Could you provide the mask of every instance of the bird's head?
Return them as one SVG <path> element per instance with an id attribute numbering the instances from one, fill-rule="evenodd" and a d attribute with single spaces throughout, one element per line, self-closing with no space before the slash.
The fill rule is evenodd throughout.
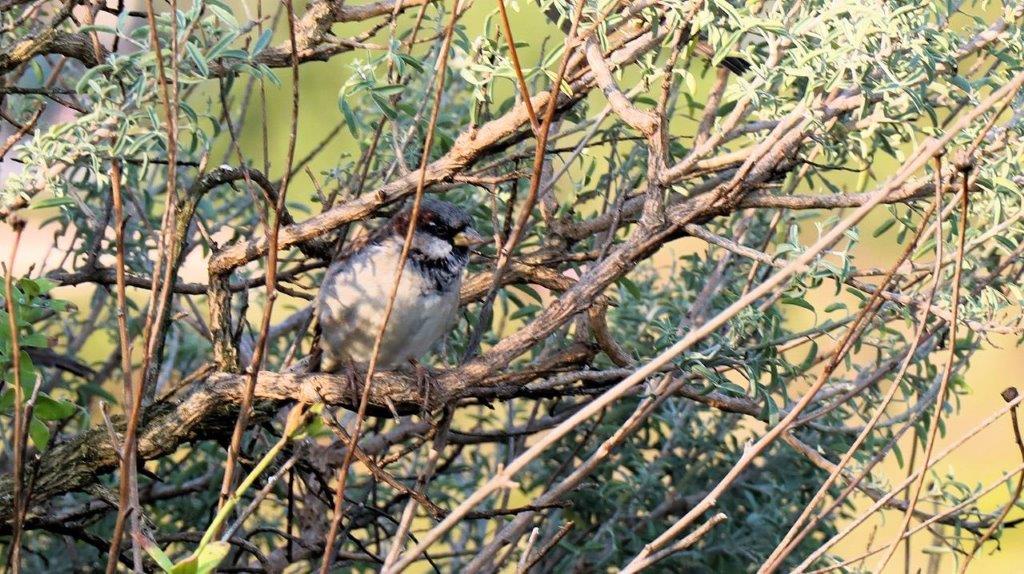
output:
<path id="1" fill-rule="evenodd" d="M 471 225 L 473 221 L 467 212 L 453 204 L 430 197 L 422 197 L 413 237 L 412 249 L 414 256 L 434 260 L 444 260 L 454 256 L 462 260 L 467 258 L 469 249 L 486 241 Z M 395 215 L 392 221 L 393 234 L 399 241 L 403 241 L 412 215 L 412 200 L 408 205 Z"/>

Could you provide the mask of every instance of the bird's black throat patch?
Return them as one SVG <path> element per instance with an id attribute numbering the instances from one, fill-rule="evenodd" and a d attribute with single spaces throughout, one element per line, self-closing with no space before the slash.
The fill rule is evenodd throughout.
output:
<path id="1" fill-rule="evenodd" d="M 434 288 L 439 291 L 447 291 L 458 277 L 468 260 L 468 252 L 463 248 L 456 247 L 446 258 L 433 258 L 415 248 L 410 251 L 409 257 L 413 265 L 428 278 Z"/>

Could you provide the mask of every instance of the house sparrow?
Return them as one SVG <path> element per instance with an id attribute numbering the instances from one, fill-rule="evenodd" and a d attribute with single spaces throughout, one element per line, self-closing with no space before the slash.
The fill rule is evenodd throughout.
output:
<path id="1" fill-rule="evenodd" d="M 430 350 L 452 326 L 457 316 L 462 275 L 468 261 L 469 248 L 484 241 L 472 227 L 470 216 L 456 205 L 424 196 L 421 203 L 410 250 L 402 275 L 392 312 L 382 340 L 377 365 L 380 369 L 391 370 L 407 366 Z M 373 346 L 381 325 L 411 216 L 411 203 L 348 256 L 333 263 L 326 272 L 316 305 L 316 311 L 321 329 L 322 371 L 333 372 L 357 364 L 365 366 L 370 362 Z"/>

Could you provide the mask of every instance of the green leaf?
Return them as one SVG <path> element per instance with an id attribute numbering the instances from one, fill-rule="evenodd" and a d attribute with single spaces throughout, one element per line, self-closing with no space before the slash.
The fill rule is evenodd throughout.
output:
<path id="1" fill-rule="evenodd" d="M 95 32 L 100 32 L 112 34 L 117 34 L 117 30 L 113 27 L 106 25 L 86 25 L 78 28 L 78 33 Z"/>
<path id="2" fill-rule="evenodd" d="M 214 571 L 216 567 L 220 564 L 230 551 L 230 544 L 223 541 L 217 541 L 209 544 L 200 551 L 198 558 L 197 574 L 207 574 Z"/>
<path id="3" fill-rule="evenodd" d="M 731 100 L 721 105 L 716 111 L 716 116 L 723 117 L 727 115 L 736 107 L 737 101 L 735 100 Z"/>
<path id="4" fill-rule="evenodd" d="M 237 48 L 233 49 L 226 49 L 221 52 L 220 57 L 233 59 L 243 61 L 248 60 L 249 56 L 247 51 L 240 49 Z"/>
<path id="5" fill-rule="evenodd" d="M 22 347 L 29 347 L 44 348 L 49 346 L 48 340 L 43 333 L 33 333 L 19 338 L 19 342 Z"/>
<path id="6" fill-rule="evenodd" d="M 725 42 L 715 48 L 715 54 L 712 60 L 712 65 L 716 66 L 722 62 L 728 56 L 733 45 L 735 45 L 746 31 L 741 29 L 734 32 L 727 38 Z"/>
<path id="7" fill-rule="evenodd" d="M 812 312 L 816 312 L 814 306 L 803 298 L 782 297 L 782 303 L 785 304 L 797 306 L 808 310 Z"/>
<path id="8" fill-rule="evenodd" d="M 691 371 L 704 377 L 708 382 L 714 383 L 720 380 L 721 378 L 719 374 L 711 369 L 700 363 L 694 363 L 691 368 Z"/>
<path id="9" fill-rule="evenodd" d="M 354 137 L 358 137 L 358 125 L 356 117 L 353 111 L 345 99 L 343 97 L 339 99 L 339 107 L 345 118 L 346 125 L 353 136 Z"/>
<path id="10" fill-rule="evenodd" d="M 39 393 L 35 407 L 34 412 L 41 420 L 48 421 L 62 420 L 71 416 L 77 412 L 77 406 L 69 401 L 54 399 L 45 394 Z"/>
<path id="11" fill-rule="evenodd" d="M 993 239 L 1000 243 L 1007 251 L 1008 253 L 1012 253 L 1017 247 L 1010 239 L 1002 235 L 996 235 Z"/>
<path id="12" fill-rule="evenodd" d="M 33 416 L 29 425 L 29 435 L 34 446 L 40 451 L 46 450 L 51 434 L 49 428 L 40 419 Z"/>
<path id="13" fill-rule="evenodd" d="M 631 280 L 625 277 L 621 277 L 618 281 L 634 299 L 641 300 L 643 299 L 643 295 L 641 291 L 637 285 Z"/>
<path id="14" fill-rule="evenodd" d="M 510 315 L 509 319 L 514 320 L 528 316 L 534 314 L 540 310 L 540 306 L 536 305 L 527 305 L 520 308 Z"/>
<path id="15" fill-rule="evenodd" d="M 57 283 L 46 278 L 39 278 L 35 280 L 36 285 L 39 287 L 41 295 L 47 293 L 59 285 Z"/>
<path id="16" fill-rule="evenodd" d="M 238 26 L 237 22 L 233 15 L 227 7 L 218 3 L 209 2 L 207 8 L 227 25 L 233 28 L 237 28 Z"/>
<path id="17" fill-rule="evenodd" d="M 74 200 L 69 197 L 63 196 L 65 197 L 52 197 L 33 203 L 31 209 L 41 209 L 75 205 Z"/>
<path id="18" fill-rule="evenodd" d="M 233 41 L 238 37 L 236 33 L 227 33 L 209 49 L 206 54 L 206 61 L 211 61 L 221 57 Z"/>
<path id="19" fill-rule="evenodd" d="M 26 351 L 22 350 L 20 359 L 19 372 L 21 384 L 27 393 L 31 391 L 35 383 L 37 372 L 36 368 Z M 15 382 L 9 363 L 7 367 L 0 372 L 3 379 L 11 383 Z"/>
<path id="20" fill-rule="evenodd" d="M 778 422 L 779 414 L 778 407 L 768 392 L 762 390 L 758 394 L 761 396 L 763 403 L 761 411 L 761 417 L 769 423 L 773 425 Z"/>
<path id="21" fill-rule="evenodd" d="M 282 85 L 281 81 L 273 71 L 273 70 L 266 65 L 261 63 L 256 66 L 256 70 L 257 69 L 261 77 L 268 80 L 277 87 L 281 87 Z"/>
<path id="22" fill-rule="evenodd" d="M 802 372 L 806 371 L 811 368 L 817 356 L 818 350 L 818 345 L 816 341 L 812 341 L 810 348 L 807 355 L 803 361 L 798 368 L 798 372 Z"/>
<path id="23" fill-rule="evenodd" d="M 404 54 L 399 54 L 398 56 L 403 62 L 416 70 L 417 72 L 422 73 L 424 72 L 424 68 L 422 64 L 418 60 L 411 56 Z"/>
<path id="24" fill-rule="evenodd" d="M 530 286 L 526 284 L 522 284 L 520 285 L 512 285 L 511 287 L 526 294 L 534 300 L 539 303 L 543 303 L 543 300 L 538 292 Z"/>
<path id="25" fill-rule="evenodd" d="M 176 566 L 174 564 L 163 550 L 147 537 L 140 533 L 136 538 L 137 542 L 157 564 L 165 572 L 172 572 Z"/>
<path id="26" fill-rule="evenodd" d="M 22 278 L 17 281 L 18 288 L 30 298 L 28 299 L 33 299 L 40 294 L 40 290 L 37 284 L 29 278 Z"/>
<path id="27" fill-rule="evenodd" d="M 269 28 L 263 31 L 253 46 L 251 52 L 253 56 L 258 55 L 269 45 L 274 31 Z"/>
<path id="28" fill-rule="evenodd" d="M 696 92 L 697 86 L 696 78 L 692 72 L 685 68 L 681 68 L 674 71 L 680 76 L 680 77 L 687 93 L 691 94 Z"/>
<path id="29" fill-rule="evenodd" d="M 888 219 L 879 226 L 873 233 L 873 237 L 877 238 L 882 235 L 887 231 L 894 225 L 896 224 L 896 219 Z"/>
<path id="30" fill-rule="evenodd" d="M 383 85 L 372 88 L 373 92 L 383 96 L 388 96 L 395 95 L 401 93 L 407 89 L 406 86 L 400 85 Z"/>
<path id="31" fill-rule="evenodd" d="M 175 564 L 173 566 L 168 572 L 172 574 L 198 574 L 198 557 L 194 554 L 187 557 Z"/>
<path id="32" fill-rule="evenodd" d="M 395 120 L 398 118 L 398 114 L 395 108 L 384 98 L 375 93 L 370 93 L 371 98 L 380 110 L 383 113 L 391 120 Z"/>
<path id="33" fill-rule="evenodd" d="M 83 93 L 85 88 L 93 78 L 109 71 L 109 66 L 105 65 L 101 65 L 90 68 L 83 73 L 76 84 L 75 89 L 76 93 Z"/>
<path id="34" fill-rule="evenodd" d="M 205 77 L 209 75 L 210 72 L 204 58 L 198 49 L 194 44 L 188 42 L 184 44 L 188 56 L 196 67 L 197 71 L 200 75 Z"/>

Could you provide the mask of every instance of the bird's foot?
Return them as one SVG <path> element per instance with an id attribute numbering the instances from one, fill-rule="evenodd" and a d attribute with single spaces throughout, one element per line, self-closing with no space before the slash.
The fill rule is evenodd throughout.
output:
<path id="1" fill-rule="evenodd" d="M 424 413 L 429 411 L 430 385 L 429 370 L 416 359 L 410 359 L 408 363 L 414 368 L 416 387 L 423 398 L 422 408 Z"/>
<path id="2" fill-rule="evenodd" d="M 346 379 L 346 384 L 353 393 L 354 396 L 359 396 L 360 392 L 359 379 L 359 372 L 355 362 L 350 359 L 344 362 L 345 366 L 345 370 L 344 372 Z"/>

